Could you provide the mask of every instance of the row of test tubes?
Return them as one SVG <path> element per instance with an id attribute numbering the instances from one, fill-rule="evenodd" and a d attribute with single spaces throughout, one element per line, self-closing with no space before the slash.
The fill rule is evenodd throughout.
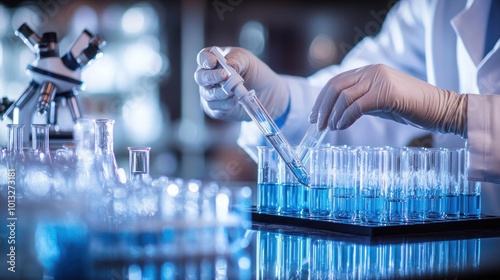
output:
<path id="1" fill-rule="evenodd" d="M 407 241 L 402 243 L 392 244 L 369 244 L 344 240 L 328 239 L 273 232 L 257 232 L 256 249 L 256 260 L 257 272 L 256 279 L 398 279 L 415 278 L 419 279 L 438 278 L 453 278 L 472 273 L 479 270 L 481 263 L 481 239 L 474 239 L 415 242 Z"/>
<path id="2" fill-rule="evenodd" d="M 308 149 L 308 156 L 305 161 L 311 178 L 308 186 L 300 184 L 271 147 L 261 146 L 259 152 L 257 210 L 264 213 L 332 219 L 342 222 L 374 224 L 387 223 L 407 223 L 466 218 L 478 218 L 481 214 L 481 187 L 479 182 L 468 181 L 466 176 L 467 164 L 467 154 L 464 148 L 380 147 L 362 146 L 358 147 L 342 146 L 331 146 Z"/>

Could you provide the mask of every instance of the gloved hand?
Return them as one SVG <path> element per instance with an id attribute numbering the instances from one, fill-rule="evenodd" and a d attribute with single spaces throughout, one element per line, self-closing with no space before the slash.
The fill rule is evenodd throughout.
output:
<path id="1" fill-rule="evenodd" d="M 366 66 L 339 74 L 330 80 L 322 90 L 317 99 L 309 117 L 310 123 L 318 123 L 318 127 L 321 131 L 327 127 L 331 130 L 340 130 L 348 127 L 364 114 L 373 115 L 436 132 L 460 134 L 464 138 L 466 131 L 467 95 L 439 88 L 389 67 L 381 64 Z"/>
<path id="2" fill-rule="evenodd" d="M 244 86 L 249 90 L 255 90 L 257 97 L 273 119 L 279 118 L 285 111 L 288 105 L 290 99 L 287 85 L 284 79 L 272 70 L 263 62 L 247 50 L 237 47 L 231 47 L 228 54 L 225 56 L 229 65 L 233 67 L 244 79 Z M 205 48 L 200 51 L 197 56 L 198 68 L 194 75 L 195 81 L 199 86 L 199 90 L 203 107 L 206 114 L 213 118 L 225 120 L 240 121 L 249 121 L 250 118 L 238 101 L 234 94 L 228 95 L 221 88 L 220 83 L 224 81 L 228 78 L 227 72 L 218 65 L 216 57 L 209 52 L 210 48 Z"/>

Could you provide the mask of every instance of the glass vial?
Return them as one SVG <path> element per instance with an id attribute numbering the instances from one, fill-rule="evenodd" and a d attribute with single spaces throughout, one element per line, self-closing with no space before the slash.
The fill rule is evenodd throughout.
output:
<path id="1" fill-rule="evenodd" d="M 129 168 L 130 174 L 129 181 L 133 182 L 136 181 L 144 181 L 145 177 L 149 177 L 149 173 L 150 147 L 128 147 L 129 153 Z"/>

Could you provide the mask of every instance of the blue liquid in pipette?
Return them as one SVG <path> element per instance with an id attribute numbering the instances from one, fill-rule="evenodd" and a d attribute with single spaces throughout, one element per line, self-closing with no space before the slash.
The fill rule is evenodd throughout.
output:
<path id="1" fill-rule="evenodd" d="M 297 179 L 301 184 L 305 185 L 309 185 L 310 179 L 308 174 L 305 168 L 298 159 L 293 149 L 286 141 L 280 131 L 272 130 L 268 128 L 271 132 L 265 136 L 269 143 L 273 146 Z M 266 127 L 262 124 L 261 122 L 261 126 Z"/>

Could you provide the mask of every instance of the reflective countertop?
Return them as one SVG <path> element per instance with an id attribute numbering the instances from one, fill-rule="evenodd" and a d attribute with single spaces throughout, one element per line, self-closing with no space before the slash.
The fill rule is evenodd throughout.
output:
<path id="1" fill-rule="evenodd" d="M 16 272 L 8 271 L 8 247 L 2 235 L 1 249 L 2 260 L 0 279 L 343 279 L 440 278 L 473 278 L 500 275 L 500 230 L 467 231 L 427 234 L 375 237 L 341 234 L 318 230 L 304 229 L 290 226 L 254 223 L 238 244 L 240 249 L 231 248 L 231 253 L 225 252 L 189 255 L 185 250 L 181 257 L 172 255 L 166 257 L 138 258 L 126 254 L 110 258 L 95 254 L 89 244 L 89 237 L 85 227 L 78 223 L 62 226 L 49 223 L 39 223 L 36 227 L 31 228 L 32 232 L 19 232 L 16 255 Z M 194 246 L 201 246 L 204 244 L 190 244 Z"/>

